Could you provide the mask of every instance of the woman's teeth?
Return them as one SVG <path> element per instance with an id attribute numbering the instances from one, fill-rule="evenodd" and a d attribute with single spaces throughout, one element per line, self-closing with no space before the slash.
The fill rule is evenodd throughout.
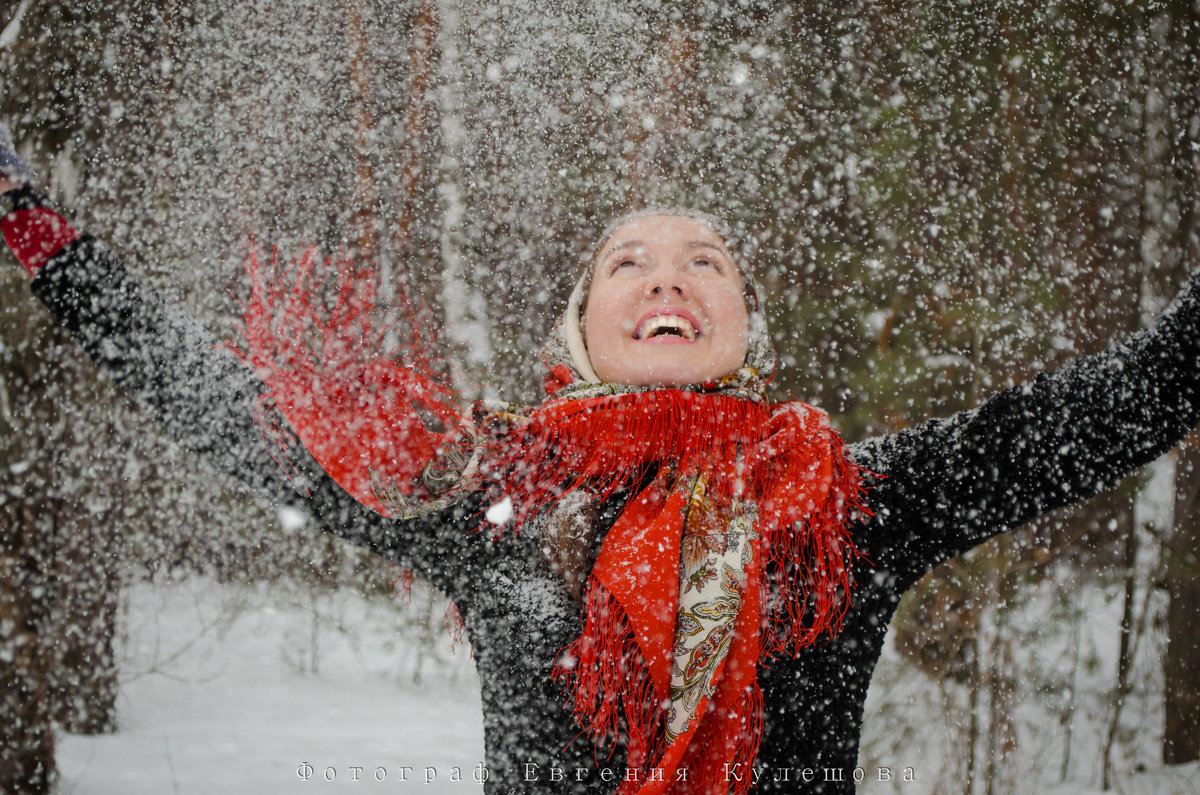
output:
<path id="1" fill-rule="evenodd" d="M 635 338 L 640 339 L 646 339 L 667 334 L 679 336 L 692 341 L 696 338 L 696 330 L 686 318 L 675 315 L 656 315 L 646 320 L 637 331 Z"/>

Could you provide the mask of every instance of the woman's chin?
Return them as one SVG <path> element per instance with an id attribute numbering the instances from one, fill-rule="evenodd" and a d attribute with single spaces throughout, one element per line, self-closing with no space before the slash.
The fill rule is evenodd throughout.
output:
<path id="1" fill-rule="evenodd" d="M 724 374 L 710 363 L 693 364 L 672 361 L 660 363 L 641 363 L 638 367 L 626 363 L 622 366 L 607 371 L 597 368 L 597 375 L 606 382 L 645 387 L 680 387 L 709 382 Z"/>

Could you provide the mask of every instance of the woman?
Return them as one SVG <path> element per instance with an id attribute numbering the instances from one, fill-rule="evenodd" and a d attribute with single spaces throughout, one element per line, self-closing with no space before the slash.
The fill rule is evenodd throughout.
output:
<path id="1" fill-rule="evenodd" d="M 330 355 L 331 367 L 316 369 L 271 322 L 304 315 L 304 305 L 279 307 L 258 280 L 247 313 L 248 343 L 239 360 L 144 286 L 96 241 L 76 235 L 34 190 L 9 149 L 0 154 L 0 231 L 34 278 L 33 291 L 130 395 L 146 406 L 183 445 L 277 501 L 306 506 L 325 528 L 416 572 L 453 599 L 464 619 L 481 679 L 490 792 L 519 792 L 852 791 L 865 694 L 891 617 L 903 592 L 933 566 L 1041 513 L 1091 496 L 1168 449 L 1200 420 L 1200 277 L 1194 276 L 1176 302 L 1151 328 L 1110 350 L 996 395 L 977 409 L 843 449 L 819 410 L 798 404 L 769 405 L 762 394 L 775 360 L 736 241 L 713 220 L 689 213 L 634 215 L 605 235 L 548 347 L 550 401 L 533 410 L 489 406 L 463 417 L 419 370 L 399 373 Z M 452 425 L 443 438 L 390 411 L 408 401 L 360 402 L 355 381 L 420 399 Z M 300 435 L 279 434 L 271 451 L 260 442 L 263 415 Z M 332 418 L 351 418 L 354 431 L 329 439 Z M 862 493 L 860 469 L 880 475 Z M 491 533 L 476 532 L 485 513 L 495 521 Z M 399 441 L 379 429 L 405 427 Z"/>

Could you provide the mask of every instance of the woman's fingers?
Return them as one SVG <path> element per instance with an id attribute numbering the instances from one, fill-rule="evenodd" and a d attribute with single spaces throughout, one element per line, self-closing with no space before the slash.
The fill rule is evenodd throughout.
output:
<path id="1" fill-rule="evenodd" d="M 29 183 L 33 181 L 33 174 L 16 154 L 10 130 L 5 124 L 0 123 L 0 193 L 4 192 L 20 185 Z"/>

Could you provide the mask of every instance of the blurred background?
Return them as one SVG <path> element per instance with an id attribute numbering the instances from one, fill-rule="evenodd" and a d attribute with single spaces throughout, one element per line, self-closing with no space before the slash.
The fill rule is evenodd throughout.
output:
<path id="1" fill-rule="evenodd" d="M 0 118 L 12 126 L 19 151 L 79 227 L 97 235 L 221 339 L 234 337 L 248 240 L 291 257 L 308 245 L 373 261 L 387 290 L 420 300 L 441 332 L 464 396 L 539 401 L 538 348 L 565 301 L 584 252 L 614 215 L 654 203 L 702 208 L 727 218 L 759 245 L 753 268 L 764 287 L 783 364 L 774 393 L 824 406 L 850 442 L 970 408 L 1000 389 L 1102 348 L 1146 324 L 1170 301 L 1200 252 L 1200 6 L 1193 0 L 1130 2 L 618 2 L 607 0 L 344 0 L 338 4 L 293 0 L 0 0 Z M 922 759 L 927 792 L 1030 792 L 1060 781 L 1108 790 L 1132 773 L 1200 760 L 1200 452 L 1195 439 L 1104 497 L 1012 532 L 933 572 L 904 600 L 870 698 L 861 762 L 870 769 Z M 403 608 L 387 566 L 260 506 L 174 449 L 90 365 L 29 294 L 25 274 L 4 251 L 0 295 L 0 790 L 54 785 L 55 726 L 77 735 L 113 732 L 120 722 L 123 594 L 152 582 L 268 583 L 312 610 L 315 645 L 322 597 L 348 588 L 387 606 L 388 626 L 439 668 L 439 610 Z"/>

